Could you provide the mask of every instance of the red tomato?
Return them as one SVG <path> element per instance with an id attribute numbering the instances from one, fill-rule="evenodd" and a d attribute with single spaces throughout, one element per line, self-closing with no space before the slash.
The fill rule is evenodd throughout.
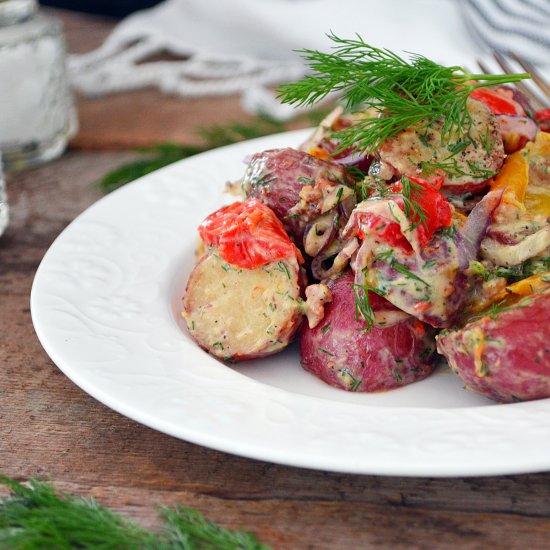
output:
<path id="1" fill-rule="evenodd" d="M 503 114 L 520 115 L 525 116 L 525 112 L 523 108 L 503 91 L 487 88 L 476 88 L 470 95 L 470 97 L 486 104 L 495 115 Z"/>
<path id="2" fill-rule="evenodd" d="M 550 132 L 550 108 L 546 108 L 538 111 L 535 114 L 535 119 L 538 124 L 540 129 L 545 132 Z"/>
<path id="3" fill-rule="evenodd" d="M 550 119 L 550 108 L 546 108 L 538 111 L 535 114 L 535 119 L 537 120 L 541 120 Z"/>
<path id="4" fill-rule="evenodd" d="M 371 212 L 362 212 L 360 215 L 359 220 L 361 227 L 369 227 L 369 233 L 376 235 L 378 239 L 388 244 L 393 247 L 398 247 L 409 253 L 412 252 L 412 248 L 410 244 L 402 234 L 400 225 L 395 222 L 391 222 Z M 360 229 L 358 235 L 362 240 L 364 237 L 364 231 Z"/>
<path id="5" fill-rule="evenodd" d="M 452 222 L 452 208 L 449 202 L 439 191 L 443 182 L 443 177 L 437 177 L 432 183 L 413 177 L 407 177 L 411 181 L 410 190 L 410 201 L 416 204 L 418 209 L 423 210 L 423 222 L 418 214 L 412 210 L 411 223 L 417 224 L 414 230 L 421 246 L 426 246 L 432 238 L 434 233 L 443 227 L 449 227 Z M 387 220 L 371 212 L 363 212 L 360 216 L 360 225 L 368 227 L 371 234 L 375 234 L 379 239 L 394 247 L 399 247 L 407 253 L 412 253 L 412 247 L 401 231 L 400 225 L 396 222 Z M 391 186 L 391 191 L 402 195 L 403 189 L 401 180 Z M 404 201 L 402 197 L 395 197 L 395 202 L 405 211 Z M 364 233 L 360 230 L 359 237 L 364 239 Z"/>
<path id="6" fill-rule="evenodd" d="M 284 229 L 282 224 L 270 208 L 257 199 L 251 198 L 244 202 L 236 202 L 220 209 L 207 217 L 198 228 L 200 236 L 205 245 L 216 247 L 220 256 L 229 263 L 238 267 L 246 269 L 255 269 L 276 260 L 287 259 L 294 257 L 303 262 L 299 251 L 291 241 Z"/>
<path id="7" fill-rule="evenodd" d="M 410 185 L 410 199 L 417 204 L 419 208 L 424 214 L 424 220 L 422 221 L 419 215 L 413 212 L 411 220 L 413 224 L 418 224 L 416 230 L 420 245 L 424 247 L 428 244 L 435 232 L 443 227 L 449 227 L 452 222 L 452 208 L 446 197 L 442 195 L 439 191 L 443 183 L 443 177 L 434 178 L 433 184 L 415 177 L 407 177 L 415 185 Z M 402 192 L 402 183 L 400 181 L 392 186 L 392 190 L 398 192 Z M 400 205 L 403 210 L 404 206 Z"/>

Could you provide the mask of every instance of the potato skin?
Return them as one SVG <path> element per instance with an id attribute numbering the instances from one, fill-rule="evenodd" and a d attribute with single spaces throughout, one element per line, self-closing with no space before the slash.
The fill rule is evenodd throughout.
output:
<path id="1" fill-rule="evenodd" d="M 301 292 L 302 275 L 296 260 L 279 260 L 254 269 L 241 269 L 228 263 L 213 251 L 201 258 L 190 275 L 183 301 L 183 315 L 190 333 L 199 346 L 218 358 L 230 362 L 263 357 L 279 351 L 286 347 L 296 333 L 302 321 Z"/>
<path id="2" fill-rule="evenodd" d="M 373 326 L 369 332 L 364 331 L 365 324 L 363 320 L 357 321 L 355 317 L 355 299 L 352 285 L 354 278 L 352 272 L 347 272 L 330 284 L 333 300 L 326 306 L 324 319 L 313 329 L 303 325 L 300 338 L 301 363 L 304 369 L 312 373 L 328 384 L 350 391 L 371 392 L 387 390 L 405 385 L 426 378 L 434 369 L 435 350 L 434 329 L 408 315 L 389 327 Z M 399 315 L 400 311 L 382 298 L 371 293 L 370 302 L 375 311 L 385 311 Z"/>
<path id="3" fill-rule="evenodd" d="M 304 227 L 301 219 L 287 218 L 290 209 L 300 201 L 300 192 L 305 185 L 313 185 L 325 181 L 352 186 L 353 182 L 346 172 L 344 167 L 335 163 L 317 158 L 303 151 L 299 151 L 291 148 L 282 148 L 263 151 L 252 156 L 242 181 L 242 188 L 245 196 L 257 198 L 269 206 L 282 221 L 289 235 L 298 243 L 302 240 Z"/>
<path id="4" fill-rule="evenodd" d="M 460 330 L 447 331 L 437 336 L 437 350 L 446 357 L 450 367 L 465 383 L 466 388 L 492 399 L 504 403 L 545 398 L 550 397 L 550 329 L 548 323 L 550 319 L 550 289 L 543 292 L 529 296 L 517 304 L 493 316 L 487 315 L 468 324 Z"/>

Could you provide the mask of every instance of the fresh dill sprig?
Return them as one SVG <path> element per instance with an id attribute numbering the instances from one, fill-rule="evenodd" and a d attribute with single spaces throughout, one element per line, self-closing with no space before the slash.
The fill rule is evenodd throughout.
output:
<path id="1" fill-rule="evenodd" d="M 354 293 L 355 311 L 355 320 L 358 321 L 362 318 L 366 324 L 364 331 L 369 332 L 374 324 L 374 312 L 370 303 L 368 292 L 371 289 L 365 285 L 361 285 L 356 283 L 352 283 L 352 288 Z"/>
<path id="2" fill-rule="evenodd" d="M 0 474 L 0 484 L 9 487 L 11 494 L 0 501 L 0 547 L 12 550 L 70 550 L 78 548 L 110 550 L 269 550 L 252 535 L 243 531 L 227 530 L 207 521 L 199 512 L 180 506 L 173 508 L 160 508 L 164 524 L 160 531 L 151 531 L 101 506 L 95 501 L 56 492 L 50 483 L 35 479 L 30 481 L 28 486 Z"/>
<path id="3" fill-rule="evenodd" d="M 181 145 L 174 143 L 161 143 L 146 148 L 142 148 L 138 151 L 144 155 L 144 157 L 126 164 L 111 171 L 101 178 L 98 184 L 103 192 L 108 193 L 113 191 L 145 175 L 177 161 L 197 154 L 205 151 L 205 148 L 193 145 Z"/>
<path id="4" fill-rule="evenodd" d="M 358 183 L 356 192 L 358 200 L 363 201 L 371 197 L 382 198 L 387 198 L 390 194 L 391 190 L 387 182 L 372 176 L 365 175 L 362 180 Z"/>
<path id="5" fill-rule="evenodd" d="M 493 303 L 487 309 L 483 311 L 483 316 L 494 317 L 511 309 L 510 303 L 505 300 L 501 300 L 501 301 Z"/>
<path id="6" fill-rule="evenodd" d="M 535 275 L 540 275 L 550 271 L 550 256 L 529 259 L 522 263 L 512 266 L 497 266 L 492 269 L 487 268 L 481 263 L 477 261 L 470 261 L 470 269 L 474 275 L 481 276 L 486 281 L 501 277 L 506 279 L 509 285 L 510 284 Z"/>
<path id="7" fill-rule="evenodd" d="M 402 130 L 417 124 L 426 127 L 443 117 L 442 138 L 447 141 L 452 137 L 467 135 L 471 125 L 471 118 L 466 106 L 467 98 L 474 89 L 520 81 L 531 77 L 526 73 L 511 75 L 490 75 L 471 73 L 459 66 L 444 67 L 421 55 L 412 53 L 407 60 L 387 49 L 380 49 L 366 43 L 359 34 L 353 39 L 343 39 L 330 32 L 328 36 L 334 43 L 331 54 L 309 49 L 300 50 L 312 73 L 297 82 L 284 84 L 278 87 L 278 97 L 282 102 L 297 106 L 314 104 L 334 92 L 341 94 L 344 105 L 347 110 L 371 108 L 380 116 L 366 118 L 338 133 L 342 149 L 350 147 L 368 153 L 374 152 L 382 143 Z"/>
<path id="8" fill-rule="evenodd" d="M 241 530 L 232 530 L 226 529 L 206 520 L 202 514 L 197 511 L 181 506 L 177 506 L 173 508 L 161 508 L 161 515 L 165 522 L 163 534 L 168 543 L 166 549 L 174 550 L 178 549 L 185 550 L 189 549 L 206 550 L 270 550 L 267 546 L 263 545 L 251 534 Z"/>
<path id="9" fill-rule="evenodd" d="M 420 225 L 424 225 L 427 229 L 427 211 L 421 203 L 422 196 L 425 191 L 424 187 L 405 176 L 401 177 L 401 193 L 403 201 L 404 212 L 407 218 L 411 223 L 409 230 L 411 231 L 415 229 Z M 371 176 L 366 176 L 357 186 L 358 200 L 363 201 L 372 198 L 386 198 L 390 197 L 394 194 L 391 187 L 386 181 L 377 179 Z"/>
<path id="10" fill-rule="evenodd" d="M 213 125 L 201 129 L 197 132 L 204 140 L 206 150 L 260 137 L 271 134 L 281 132 L 287 129 L 285 124 L 261 112 L 248 123 L 231 122 L 221 125 Z"/>
<path id="11" fill-rule="evenodd" d="M 182 144 L 169 142 L 154 144 L 148 147 L 142 147 L 137 151 L 143 154 L 143 157 L 128 163 L 106 174 L 98 183 L 103 192 L 108 193 L 151 172 L 178 161 L 215 148 L 292 129 L 290 125 L 276 120 L 263 113 L 260 113 L 244 123 L 231 121 L 221 125 L 214 125 L 205 127 L 198 130 L 202 143 L 198 145 L 192 144 Z M 293 125 L 304 126 L 316 125 L 328 114 L 326 109 L 316 109 L 299 116 L 293 121 Z"/>

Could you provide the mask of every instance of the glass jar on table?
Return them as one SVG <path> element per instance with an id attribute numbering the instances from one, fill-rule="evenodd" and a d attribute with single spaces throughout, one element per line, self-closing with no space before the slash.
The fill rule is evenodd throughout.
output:
<path id="1" fill-rule="evenodd" d="M 72 97 L 67 78 L 65 47 L 61 24 L 56 18 L 42 13 L 36 0 L 0 0 L 0 235 L 4 232 L 9 220 L 9 212 L 1 160 L 6 171 L 13 171 L 38 165 L 61 155 L 65 149 L 68 141 L 76 132 L 78 124 Z"/>
<path id="2" fill-rule="evenodd" d="M 10 171 L 33 166 L 57 157 L 63 152 L 69 139 L 76 133 L 77 119 L 66 73 L 66 55 L 61 23 L 55 18 L 41 12 L 35 0 L 0 0 L 0 147 L 3 157 L 5 170 Z"/>

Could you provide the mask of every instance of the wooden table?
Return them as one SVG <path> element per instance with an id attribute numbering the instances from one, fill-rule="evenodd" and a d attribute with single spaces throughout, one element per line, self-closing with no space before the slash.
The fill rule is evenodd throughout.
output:
<path id="1" fill-rule="evenodd" d="M 185 112 L 209 112 L 213 100 L 180 101 L 147 91 L 93 101 L 80 100 L 82 131 L 69 151 L 60 159 L 40 168 L 8 176 L 12 222 L 0 245 L 0 471 L 21 481 L 37 475 L 50 477 L 59 489 L 97 498 L 99 502 L 133 518 L 149 528 L 157 525 L 156 506 L 181 504 L 199 509 L 211 520 L 228 527 L 241 527 L 256 534 L 260 540 L 278 549 L 437 548 L 491 549 L 496 548 L 550 548 L 550 473 L 482 478 L 436 479 L 346 475 L 293 468 L 236 457 L 178 440 L 143 426 L 108 409 L 79 389 L 58 370 L 43 350 L 34 333 L 29 308 L 29 295 L 34 274 L 46 250 L 64 227 L 103 194 L 94 184 L 103 174 L 138 155 L 113 134 L 123 136 L 132 123 L 142 139 L 143 128 L 129 116 L 130 106 L 119 120 L 108 115 L 120 105 L 136 105 L 153 98 L 160 118 L 179 107 L 178 135 L 167 136 L 184 141 L 194 135 L 195 125 L 203 120 L 199 115 L 189 121 Z M 98 44 L 114 23 L 110 21 L 62 12 L 71 51 L 86 49 Z M 217 120 L 245 119 L 236 98 L 226 98 L 217 106 Z M 105 124 L 103 131 L 94 117 L 101 117 Z M 106 135 L 102 151 L 101 131 Z"/>

